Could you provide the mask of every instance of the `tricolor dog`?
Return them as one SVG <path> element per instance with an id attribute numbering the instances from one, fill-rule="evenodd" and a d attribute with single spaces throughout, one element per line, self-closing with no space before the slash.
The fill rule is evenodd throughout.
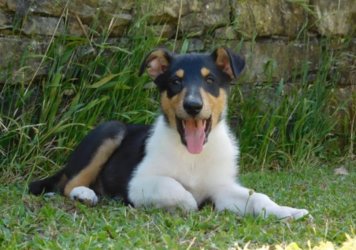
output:
<path id="1" fill-rule="evenodd" d="M 89 133 L 74 151 L 65 167 L 53 176 L 31 183 L 29 189 L 31 193 L 37 195 L 47 192 L 57 191 L 72 199 L 95 205 L 98 201 L 98 196 L 120 197 L 125 203 L 138 207 L 146 207 L 150 206 L 167 209 L 180 208 L 188 211 L 197 210 L 200 205 L 209 199 L 217 211 L 228 210 L 240 215 L 251 214 L 255 215 L 299 218 L 309 213 L 307 210 L 278 205 L 267 196 L 241 186 L 236 180 L 237 176 L 239 151 L 238 143 L 230 131 L 226 121 L 227 103 L 230 82 L 236 79 L 243 69 L 245 64 L 243 58 L 226 48 L 219 48 L 210 54 L 191 54 L 177 55 L 160 48 L 151 52 L 145 59 L 141 67 L 141 74 L 146 70 L 157 86 L 160 92 L 161 113 L 153 125 L 134 125 L 113 121 L 103 123 Z"/>

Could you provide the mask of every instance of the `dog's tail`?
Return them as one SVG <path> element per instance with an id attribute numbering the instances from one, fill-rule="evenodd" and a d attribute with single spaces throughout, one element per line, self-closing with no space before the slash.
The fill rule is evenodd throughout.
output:
<path id="1" fill-rule="evenodd" d="M 35 195 L 39 195 L 44 193 L 61 191 L 67 180 L 66 175 L 65 177 L 63 169 L 55 174 L 54 175 L 44 179 L 31 182 L 29 186 L 29 192 Z"/>

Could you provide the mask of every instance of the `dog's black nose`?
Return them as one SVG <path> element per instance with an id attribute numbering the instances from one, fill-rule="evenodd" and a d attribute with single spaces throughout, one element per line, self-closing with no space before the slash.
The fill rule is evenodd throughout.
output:
<path id="1" fill-rule="evenodd" d="M 203 104 L 202 99 L 197 97 L 193 98 L 186 98 L 184 101 L 183 106 L 185 110 L 189 115 L 196 116 L 202 110 Z"/>

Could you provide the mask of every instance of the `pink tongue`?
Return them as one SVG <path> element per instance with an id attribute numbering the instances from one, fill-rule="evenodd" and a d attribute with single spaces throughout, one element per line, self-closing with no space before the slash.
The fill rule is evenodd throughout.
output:
<path id="1" fill-rule="evenodd" d="M 185 121 L 185 129 L 184 127 L 185 133 L 185 139 L 187 144 L 187 148 L 190 153 L 194 154 L 198 154 L 202 151 L 204 142 L 205 142 L 205 123 L 201 120 L 197 121 L 193 120 L 189 120 Z"/>

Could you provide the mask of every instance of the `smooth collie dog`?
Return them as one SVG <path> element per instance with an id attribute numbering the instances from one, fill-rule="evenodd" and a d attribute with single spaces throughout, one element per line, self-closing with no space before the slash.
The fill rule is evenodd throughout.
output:
<path id="1" fill-rule="evenodd" d="M 135 125 L 112 121 L 101 124 L 87 135 L 73 152 L 66 166 L 53 176 L 30 183 L 29 190 L 32 194 L 39 195 L 43 193 L 57 191 L 74 200 L 78 200 L 91 205 L 97 204 L 99 195 L 118 197 L 128 204 L 138 207 L 155 207 L 169 209 L 179 208 L 187 211 L 196 210 L 206 201 L 212 202 L 216 210 L 229 210 L 239 215 L 251 214 L 265 216 L 274 215 L 280 218 L 299 218 L 309 214 L 307 210 L 278 205 L 265 194 L 255 192 L 240 185 L 236 180 L 237 176 L 239 151 L 238 144 L 234 136 L 230 131 L 226 121 L 227 103 L 230 82 L 236 79 L 246 65 L 242 58 L 227 48 L 219 48 L 210 54 L 191 54 L 177 55 L 159 47 L 149 53 L 141 66 L 140 75 L 146 70 L 157 86 L 160 92 L 161 113 L 153 125 Z"/>

